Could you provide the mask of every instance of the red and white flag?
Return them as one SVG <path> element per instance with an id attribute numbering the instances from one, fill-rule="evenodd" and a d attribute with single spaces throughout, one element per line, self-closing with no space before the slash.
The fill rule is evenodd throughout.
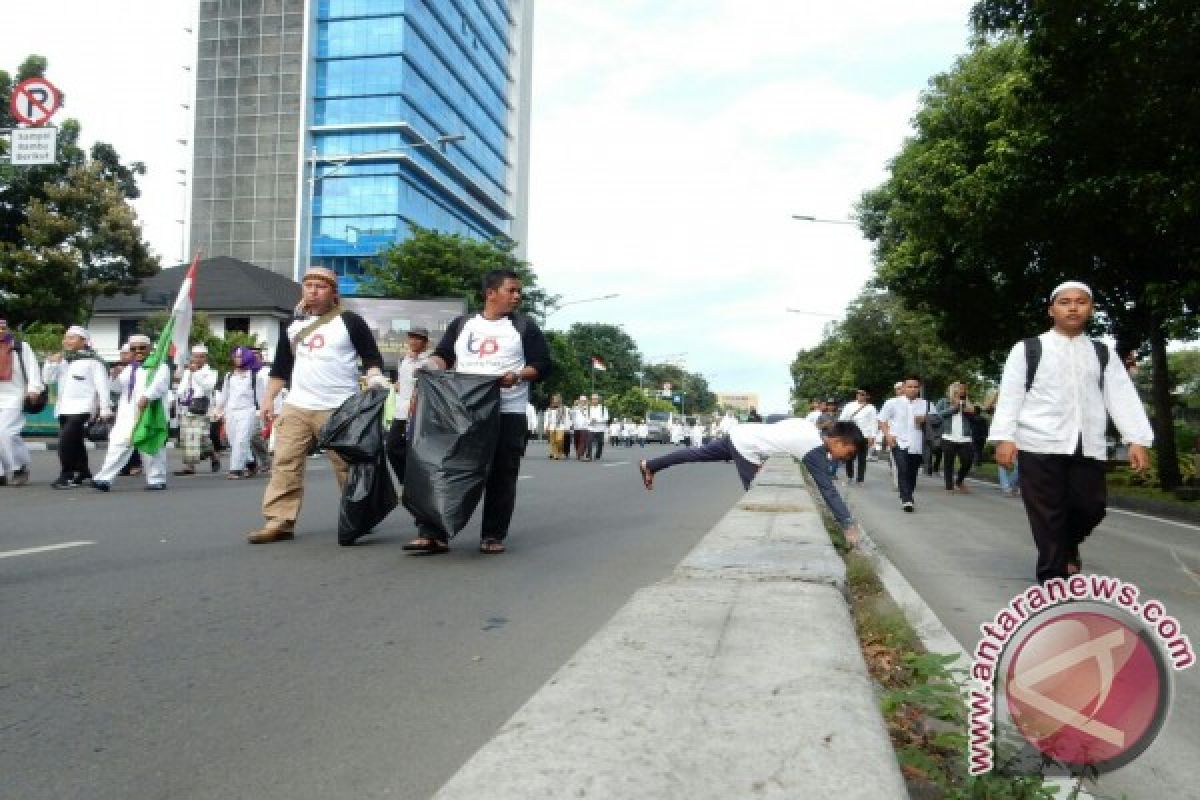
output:
<path id="1" fill-rule="evenodd" d="M 591 365 L 593 370 L 600 371 L 606 371 L 607 367 L 601 358 L 592 355 L 591 360 Z"/>
<path id="2" fill-rule="evenodd" d="M 182 363 L 180 359 L 186 360 L 189 353 L 189 342 L 194 306 L 196 274 L 200 258 L 199 252 L 197 252 L 181 285 L 171 316 L 170 356 L 176 364 Z"/>

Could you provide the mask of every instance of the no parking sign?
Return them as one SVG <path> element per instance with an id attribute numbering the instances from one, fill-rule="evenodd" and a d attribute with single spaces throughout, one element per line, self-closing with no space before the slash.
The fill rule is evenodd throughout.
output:
<path id="1" fill-rule="evenodd" d="M 44 125 L 60 107 L 62 100 L 61 92 L 45 78 L 36 77 L 27 79 L 16 86 L 11 95 L 10 108 L 18 122 L 35 127 Z"/>

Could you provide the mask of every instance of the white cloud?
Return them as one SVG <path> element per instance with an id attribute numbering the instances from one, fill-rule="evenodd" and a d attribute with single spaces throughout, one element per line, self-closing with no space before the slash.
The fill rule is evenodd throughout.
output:
<path id="1" fill-rule="evenodd" d="M 688 352 L 688 368 L 706 373 L 715 389 L 758 391 L 768 409 L 785 405 L 790 384 L 787 368 L 797 349 L 818 341 L 826 319 L 786 313 L 787 306 L 837 314 L 858 291 L 871 273 L 870 250 L 854 227 L 794 222 L 792 212 L 844 219 L 861 193 L 884 179 L 886 165 L 903 140 L 921 88 L 932 72 L 946 68 L 965 46 L 967 2 L 887 3 L 862 0 L 834 5 L 789 2 L 557 2 L 538 5 L 535 45 L 530 255 L 545 285 L 569 298 L 619 291 L 619 300 L 565 309 L 553 322 L 559 327 L 581 319 L 621 323 L 647 353 Z"/>

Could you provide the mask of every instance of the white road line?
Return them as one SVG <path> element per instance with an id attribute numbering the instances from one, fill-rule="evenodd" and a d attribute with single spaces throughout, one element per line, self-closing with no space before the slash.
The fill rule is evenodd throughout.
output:
<path id="1" fill-rule="evenodd" d="M 93 541 L 75 541 L 40 547 L 17 550 L 12 551 L 0 552 L 0 559 L 20 556 L 77 547 L 95 544 Z"/>
<path id="2" fill-rule="evenodd" d="M 602 464 L 603 467 L 612 467 L 629 465 L 632 462 L 626 461 L 621 461 L 617 462 L 607 462 Z"/>
<path id="3" fill-rule="evenodd" d="M 1182 560 L 1174 549 L 1170 549 L 1171 554 L 1180 567 L 1184 574 L 1200 587 L 1200 580 L 1192 569 Z"/>
<path id="4" fill-rule="evenodd" d="M 1108 506 L 1106 510 L 1109 513 L 1117 513 L 1187 529 L 1200 531 L 1200 526 L 1168 519 L 1161 517 Z M 989 481 L 967 478 L 967 482 L 988 486 L 999 486 Z"/>
<path id="5" fill-rule="evenodd" d="M 531 475 L 519 475 L 517 480 L 526 480 L 531 479 L 534 477 Z"/>

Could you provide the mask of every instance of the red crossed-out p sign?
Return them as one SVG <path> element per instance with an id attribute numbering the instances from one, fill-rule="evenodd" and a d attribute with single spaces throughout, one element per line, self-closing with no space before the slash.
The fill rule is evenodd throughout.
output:
<path id="1" fill-rule="evenodd" d="M 48 122 L 61 105 L 62 96 L 58 89 L 45 78 L 35 77 L 23 81 L 13 89 L 10 103 L 11 111 L 18 122 L 31 126 L 40 126 Z"/>

